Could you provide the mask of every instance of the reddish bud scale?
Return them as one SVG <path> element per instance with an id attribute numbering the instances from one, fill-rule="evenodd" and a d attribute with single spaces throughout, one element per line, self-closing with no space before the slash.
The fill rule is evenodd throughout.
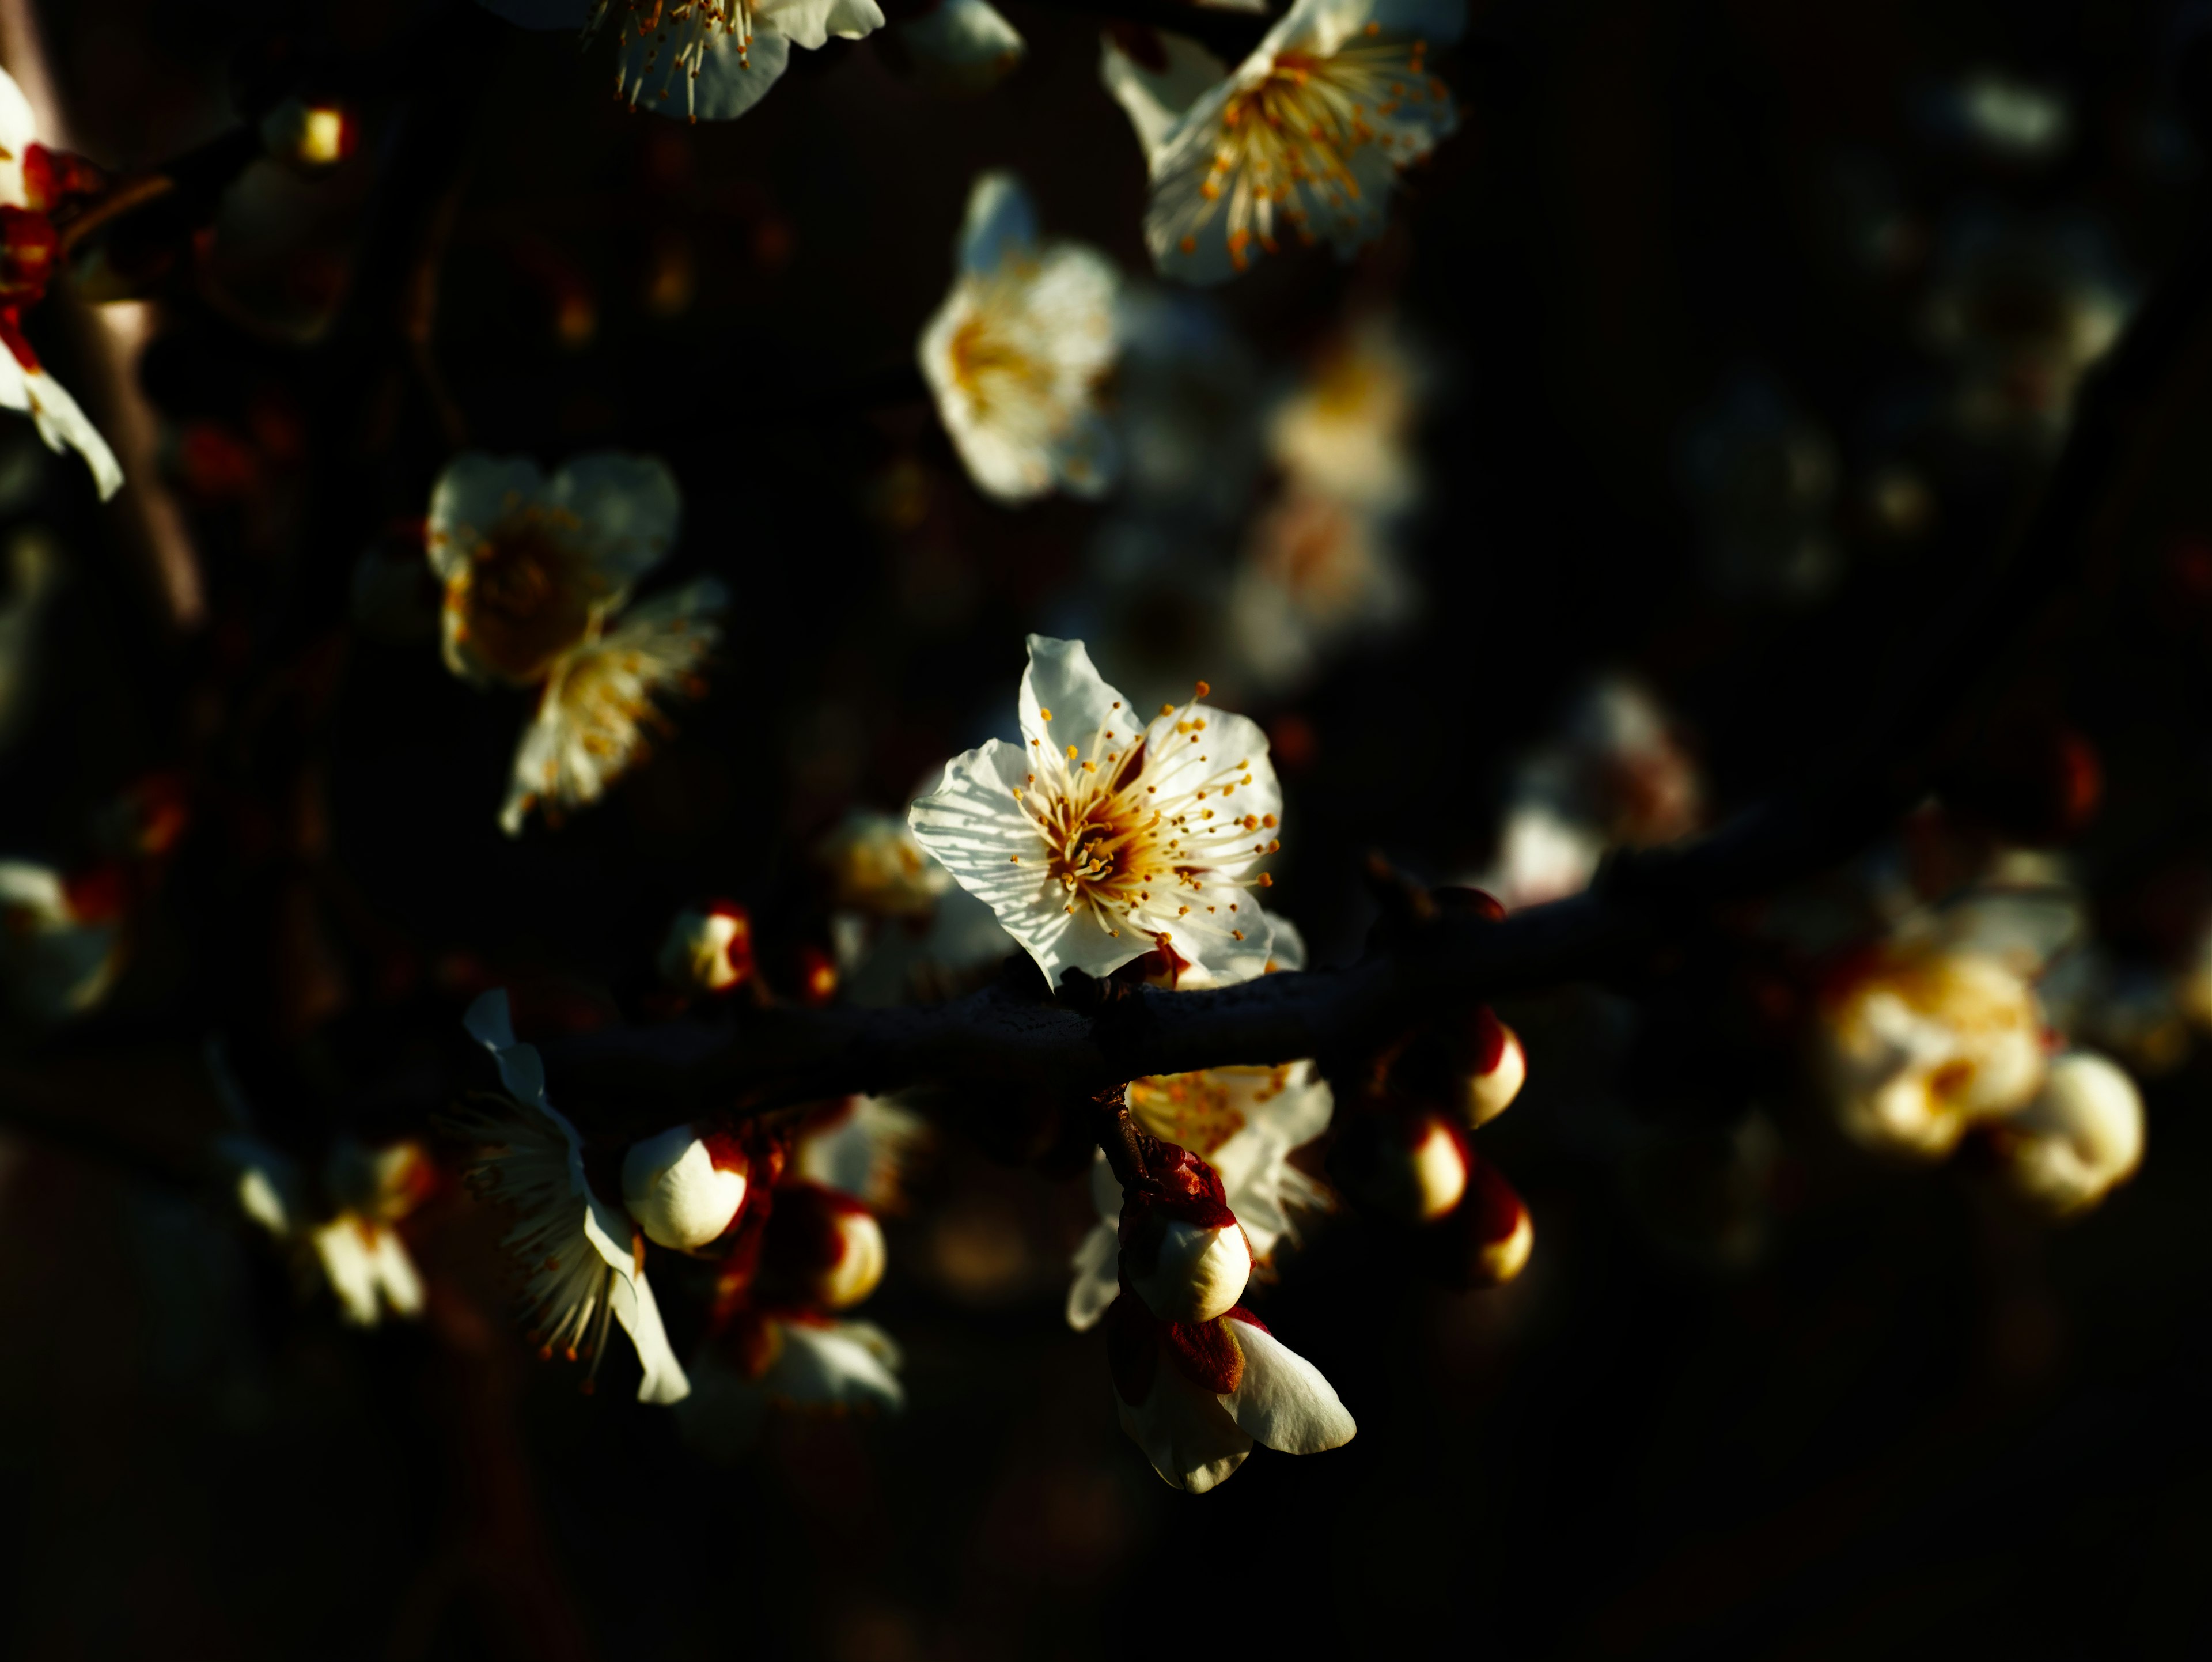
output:
<path id="1" fill-rule="evenodd" d="M 0 308 L 0 346 L 3 346 L 27 374 L 39 372 L 41 361 L 21 331 L 19 313 L 14 306 Z"/>
<path id="2" fill-rule="evenodd" d="M 1228 1324 L 1232 1318 L 1265 1333 L 1271 1330 L 1241 1304 L 1220 1318 L 1200 1323 L 1164 1322 L 1152 1315 L 1143 1301 L 1125 1286 L 1104 1318 L 1109 1371 L 1118 1396 L 1132 1407 L 1140 1406 L 1152 1394 L 1163 1350 L 1182 1373 L 1202 1388 L 1218 1395 L 1234 1391 L 1243 1381 L 1244 1355 Z"/>
<path id="3" fill-rule="evenodd" d="M 803 1180 L 782 1185 L 776 1192 L 773 1227 L 769 1230 L 762 1257 L 763 1269 L 781 1278 L 801 1283 L 838 1267 L 848 1251 L 848 1237 L 840 1221 L 855 1215 L 872 1218 L 870 1209 L 856 1199 L 814 1183 Z"/>
<path id="4" fill-rule="evenodd" d="M 1200 1323 L 1162 1323 L 1162 1343 L 1186 1377 L 1218 1396 L 1235 1391 L 1242 1381 L 1244 1362 L 1243 1354 L 1229 1331 L 1225 1317 Z"/>
<path id="5" fill-rule="evenodd" d="M 0 300 L 15 307 L 33 304 L 42 298 L 61 257 L 61 240 L 45 215 L 13 206 L 0 206 Z"/>

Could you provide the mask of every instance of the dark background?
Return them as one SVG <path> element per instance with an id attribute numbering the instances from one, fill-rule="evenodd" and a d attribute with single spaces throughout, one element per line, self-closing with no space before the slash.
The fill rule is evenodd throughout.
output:
<path id="1" fill-rule="evenodd" d="M 457 1195 L 417 1221 L 433 1318 L 422 1330 L 343 1330 L 303 1309 L 258 1243 L 194 1196 L 32 1140 L 9 1144 L 0 1197 L 0 1629 L 11 1654 L 898 1658 L 1448 1645 L 1479 1655 L 2203 1654 L 2211 1161 L 2201 1057 L 2151 1081 L 2148 1161 L 2103 1211 L 2062 1232 L 2022 1221 L 1975 1173 L 1878 1169 L 1837 1150 L 1792 1105 L 1771 1056 L 1713 1040 L 1620 1072 L 1603 1058 L 1605 1014 L 1624 999 L 1663 1032 L 1728 1032 L 1729 971 L 1669 965 L 1511 1011 L 1530 1038 L 1532 1085 L 1486 1147 L 1528 1197 L 1538 1249 L 1507 1289 L 1452 1295 L 1346 1221 L 1319 1221 L 1259 1306 L 1358 1416 L 1348 1448 L 1297 1461 L 1261 1451 L 1218 1495 L 1169 1491 L 1120 1434 L 1097 1336 L 1072 1335 L 1059 1313 L 1083 1187 L 994 1164 L 949 1138 L 919 1179 L 866 1315 L 899 1338 L 911 1400 L 902 1418 L 774 1425 L 754 1458 L 702 1461 L 666 1416 L 538 1367 L 507 1333 L 489 1225 Z M 608 444 L 668 458 L 685 488 L 685 535 L 673 570 L 722 574 L 738 594 L 711 695 L 599 809 L 508 843 L 493 825 L 521 697 L 483 697 L 447 676 L 431 647 L 347 637 L 317 598 L 392 521 L 417 515 L 448 449 L 429 393 L 410 381 L 349 526 L 302 521 L 310 422 L 282 342 L 250 340 L 224 314 L 311 320 L 341 286 L 392 115 L 321 186 L 241 186 L 203 260 L 161 289 L 160 335 L 143 374 L 186 505 L 210 617 L 168 632 L 72 460 L 49 465 L 16 515 L 67 551 L 36 723 L 0 758 L 0 849 L 67 862 L 132 778 L 181 767 L 195 781 L 193 826 L 110 1008 L 9 1057 L 103 1123 L 185 1139 L 212 1121 L 206 1086 L 176 1059 L 213 1028 L 232 1034 L 249 1088 L 307 1142 L 330 1125 L 392 1130 L 447 1090 L 458 989 L 488 969 L 606 1004 L 641 973 L 672 909 L 725 892 L 755 908 L 772 971 L 817 936 L 805 852 L 854 806 L 896 810 L 927 769 L 1004 724 L 1023 636 L 1096 580 L 1085 561 L 1099 510 L 1063 500 L 1009 512 L 978 497 L 929 411 L 873 391 L 904 364 L 950 277 L 950 245 L 972 174 L 1018 167 L 1048 226 L 1142 269 L 1143 167 L 1123 117 L 1097 85 L 1095 19 L 1012 0 L 1024 66 L 988 98 L 934 101 L 899 79 L 872 42 L 798 54 L 789 76 L 741 121 L 686 128 L 608 98 L 604 55 L 520 33 L 503 42 L 480 92 L 475 149 L 444 270 L 436 360 L 470 444 L 548 463 Z M 1641 673 L 1682 717 L 1716 801 L 1737 804 L 1849 732 L 1962 575 L 2029 512 L 2051 453 L 1960 433 L 1923 320 L 1947 237 L 1978 213 L 2093 219 L 2118 269 L 2146 290 L 2172 257 L 2197 191 L 2178 79 L 2194 21 L 2170 4 L 1479 3 L 1468 46 L 1443 63 L 1465 122 L 1357 265 L 1279 259 L 1221 296 L 1269 364 L 1293 368 L 1348 314 L 1389 301 L 1446 373 L 1420 435 L 1431 483 L 1413 545 L 1428 597 L 1416 624 L 1294 697 L 1242 706 L 1310 732 L 1292 763 L 1279 905 L 1328 962 L 1357 952 L 1363 855 L 1445 880 L 1487 856 L 1510 767 L 1578 687 L 1609 666 Z M 2186 945 L 2207 855 L 2206 651 L 2212 612 L 2185 557 L 2212 527 L 2190 411 L 2115 551 L 2118 575 L 2021 673 L 2036 710 L 2063 714 L 2101 757 L 2105 808 L 2072 850 L 2102 929 L 2146 964 Z M 43 9 L 82 149 L 126 170 L 220 129 L 233 48 L 278 25 L 365 59 L 408 38 L 401 0 L 295 7 L 78 0 Z M 1832 435 L 1841 483 L 1825 510 L 1841 576 L 1819 597 L 1748 597 L 1716 586 L 1708 552 L 1717 508 L 1682 457 L 1700 421 L 1749 369 Z M 1987 65 L 2061 90 L 2073 138 L 2033 165 L 1977 151 L 1933 113 L 1942 88 Z M 1783 1128 L 1745 1204 L 1759 1250 L 1731 1256 L 1651 1202 L 1757 1105 Z M 1938 506 L 1901 538 L 1863 506 L 1887 466 L 1909 465 Z M 191 460 L 209 433 L 244 449 L 250 483 L 224 490 Z M 644 298 L 681 250 L 691 297 L 657 313 Z"/>

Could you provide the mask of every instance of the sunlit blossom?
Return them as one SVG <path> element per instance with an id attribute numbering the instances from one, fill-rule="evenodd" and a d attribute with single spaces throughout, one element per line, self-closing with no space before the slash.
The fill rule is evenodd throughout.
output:
<path id="1" fill-rule="evenodd" d="M 2070 1051 L 2053 1060 L 2042 1088 L 2026 1107 L 1998 1122 L 1991 1133 L 2002 1171 L 2010 1187 L 2045 1211 L 2061 1218 L 2090 1210 L 2140 1166 L 2145 1143 L 2145 1116 L 2141 1094 L 2127 1073 L 2105 1057 L 2087 1051 Z"/>
<path id="2" fill-rule="evenodd" d="M 1066 968 L 1100 977 L 1152 950 L 1172 953 L 1188 985 L 1245 977 L 1267 962 L 1273 924 L 1251 893 L 1273 880 L 1253 868 L 1277 849 L 1281 801 L 1262 731 L 1249 719 L 1204 704 L 1204 682 L 1192 698 L 1146 720 L 1096 672 L 1082 643 L 1032 636 L 1018 706 L 1024 744 L 994 740 L 948 763 L 939 790 L 914 804 L 911 819 L 918 838 L 963 887 L 985 900 L 1055 986 Z"/>
<path id="3" fill-rule="evenodd" d="M 1105 257 L 1087 247 L 1041 240 L 1032 204 L 1014 175 L 1002 171 L 984 174 L 974 184 L 957 247 L 954 288 L 921 336 L 920 361 L 947 429 L 978 487 L 1006 502 L 1029 501 L 1058 486 L 1093 496 L 1109 484 L 1116 466 L 1111 434 L 1097 402 L 1099 384 L 1114 363 L 1119 273 Z"/>
<path id="4" fill-rule="evenodd" d="M 1332 1386 L 1314 1365 L 1281 1344 L 1252 1312 L 1239 1306 L 1213 1321 L 1188 1324 L 1158 1321 L 1136 1298 L 1118 1299 L 1106 1315 L 1109 1355 L 1121 1423 L 1167 1484 L 1194 1494 L 1205 1493 L 1231 1476 L 1256 1444 L 1292 1454 L 1315 1453 L 1341 1446 L 1352 1440 L 1357 1427 Z"/>
<path id="5" fill-rule="evenodd" d="M 343 1138 L 330 1152 L 319 1187 L 310 1187 L 295 1163 L 263 1141 L 242 1135 L 224 1138 L 221 1150 L 235 1173 L 234 1193 L 241 1211 L 315 1266 L 334 1295 L 344 1321 L 357 1326 L 377 1326 L 386 1312 L 409 1319 L 421 1316 L 425 1296 L 419 1275 L 396 1225 L 418 1205 L 434 1179 L 422 1146 L 408 1140 L 379 1147 Z"/>
<path id="6" fill-rule="evenodd" d="M 21 330 L 22 314 L 42 299 L 63 259 L 62 243 L 49 216 L 71 197 L 83 192 L 91 179 L 82 162 L 38 143 L 34 114 L 20 86 L 0 70 L 0 406 L 29 414 L 49 450 L 76 449 L 89 467 L 101 498 L 112 496 L 124 484 L 123 469 L 108 444 L 65 388 L 48 374 Z"/>
<path id="7" fill-rule="evenodd" d="M 548 1099 L 543 1061 L 534 1046 L 516 1042 L 503 989 L 480 996 L 465 1018 L 469 1034 L 492 1054 L 507 1094 L 505 1099 L 478 1098 L 447 1117 L 447 1129 L 477 1145 L 465 1178 L 478 1197 L 508 1210 L 514 1219 L 505 1245 L 526 1277 L 521 1304 L 541 1357 L 590 1358 L 589 1388 L 604 1358 L 611 1322 L 617 1322 L 632 1338 L 642 1367 L 638 1399 L 658 1403 L 675 1403 L 689 1391 L 688 1380 L 670 1345 L 645 1274 L 643 1235 L 624 1208 L 596 1192 L 586 1173 L 583 1139 Z"/>
<path id="8" fill-rule="evenodd" d="M 1126 1093 L 1131 1117 L 1148 1134 L 1188 1150 L 1212 1166 L 1257 1263 L 1265 1264 L 1281 1242 L 1295 1238 L 1292 1213 L 1326 1206 L 1327 1191 L 1288 1157 L 1328 1129 L 1333 1104 L 1330 1090 L 1310 1061 L 1273 1068 L 1226 1068 L 1133 1081 Z M 1078 1248 L 1073 1261 L 1075 1275 L 1066 1301 L 1067 1320 L 1078 1330 L 1091 1327 L 1115 1297 L 1122 1189 L 1102 1154 L 1091 1167 L 1091 1190 L 1100 1221 Z"/>
<path id="9" fill-rule="evenodd" d="M 1425 62 L 1430 47 L 1455 42 L 1465 26 L 1464 0 L 1298 0 L 1241 66 L 1195 96 L 1155 140 L 1146 136 L 1188 83 L 1188 65 L 1165 62 L 1149 76 L 1106 70 L 1148 150 L 1153 192 L 1145 231 L 1161 272 L 1192 283 L 1218 283 L 1247 269 L 1258 252 L 1276 252 L 1285 237 L 1305 244 L 1328 240 L 1346 257 L 1381 234 L 1399 171 L 1425 155 L 1457 125 L 1452 96 Z"/>
<path id="10" fill-rule="evenodd" d="M 902 1358 L 896 1341 L 874 1324 L 793 1312 L 746 1313 L 729 1330 L 708 1341 L 692 1360 L 692 1392 L 676 1411 L 684 1440 L 701 1452 L 719 1459 L 736 1458 L 752 1446 L 770 1409 L 831 1414 L 895 1414 L 904 1408 L 905 1393 L 897 1374 Z"/>

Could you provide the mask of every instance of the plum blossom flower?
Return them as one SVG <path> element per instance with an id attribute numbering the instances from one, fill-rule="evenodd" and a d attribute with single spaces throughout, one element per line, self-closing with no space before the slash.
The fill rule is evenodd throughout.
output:
<path id="1" fill-rule="evenodd" d="M 425 551 L 443 590 L 444 658 L 453 673 L 474 683 L 538 686 L 535 717 L 520 740 L 500 824 L 517 836 L 531 808 L 543 805 L 550 816 L 598 801 L 608 785 L 646 755 L 648 728 L 665 723 L 661 700 L 704 690 L 701 672 L 720 635 L 714 615 L 727 605 L 726 590 L 706 578 L 630 608 L 632 587 L 667 554 L 681 519 L 681 499 L 674 478 L 659 460 L 605 452 L 576 459 L 548 478 L 528 460 L 467 454 L 447 466 L 434 490 Z"/>
<path id="2" fill-rule="evenodd" d="M 646 1275 L 642 1233 L 626 1210 L 597 1193 L 586 1172 L 583 1141 L 577 1130 L 548 1100 L 543 1061 L 534 1046 L 516 1042 L 505 991 L 497 989 L 481 996 L 466 1013 L 465 1026 L 493 1056 L 508 1099 L 487 1106 L 477 1103 L 448 1117 L 448 1129 L 478 1144 L 465 1178 L 478 1196 L 510 1209 L 515 1218 L 505 1245 L 527 1274 L 522 1302 L 542 1358 L 591 1356 L 590 1389 L 605 1355 L 610 1322 L 618 1322 L 635 1344 L 642 1368 L 638 1400 L 665 1404 L 680 1400 L 690 1387 L 670 1344 Z"/>
<path id="3" fill-rule="evenodd" d="M 91 1009 L 104 998 L 122 967 L 125 947 L 120 884 L 112 868 L 100 868 L 76 880 L 37 862 L 0 859 L 0 1002 L 35 1022 L 55 1022 Z"/>
<path id="4" fill-rule="evenodd" d="M 14 79 L 0 70 L 0 406 L 29 414 L 50 451 L 74 448 L 87 461 L 102 500 L 113 496 L 125 482 L 122 469 L 112 449 L 70 393 L 46 371 L 21 330 L 22 314 L 42 299 L 62 258 L 62 244 L 50 216 L 73 197 L 85 193 L 93 175 L 84 163 L 37 143 L 35 119 L 28 100 Z"/>
<path id="5" fill-rule="evenodd" d="M 878 1212 L 899 1210 L 905 1202 L 906 1173 L 927 1144 L 927 1123 L 921 1117 L 884 1098 L 860 1095 L 813 1115 L 803 1126 L 793 1148 L 788 1172 L 796 1178 L 845 1194 Z"/>
<path id="6" fill-rule="evenodd" d="M 1991 1129 L 2002 1176 L 2014 1190 L 2056 1218 L 2075 1215 L 2096 1206 L 2112 1188 L 2132 1175 L 2141 1164 L 2145 1139 L 2144 1114 L 2141 1094 L 2128 1074 L 2106 1058 L 2087 1051 L 2069 1051 L 2051 1062 L 2043 1087 L 2025 1108 L 2002 1119 Z"/>
<path id="7" fill-rule="evenodd" d="M 1819 1020 L 1820 1068 L 1823 1084 L 1845 1133 L 1865 1146 L 1918 1158 L 1936 1159 L 1949 1154 L 1975 1122 L 2014 1112 L 2035 1096 L 2046 1076 L 2043 1013 L 2028 974 L 1999 955 L 1933 941 L 1882 944 L 1840 970 L 1821 996 Z"/>
<path id="8" fill-rule="evenodd" d="M 1059 486 L 1087 496 L 1105 490 L 1116 467 L 1111 433 L 1097 403 L 1098 385 L 1115 362 L 1118 273 L 1103 254 L 1076 244 L 1041 240 L 1031 202 L 1012 174 L 994 170 L 975 180 L 956 247 L 957 274 L 953 288 L 920 338 L 920 360 L 949 435 L 980 489 L 1009 504 L 1031 500 Z"/>
<path id="9" fill-rule="evenodd" d="M 872 1323 L 835 1319 L 802 1312 L 747 1313 L 702 1347 L 691 1365 L 692 1393 L 676 1410 L 685 1442 L 712 1458 L 735 1459 L 750 1447 L 772 1409 L 820 1413 L 897 1413 L 906 1400 L 897 1373 L 902 1359 L 896 1341 Z"/>
<path id="10" fill-rule="evenodd" d="M 918 839 L 963 887 L 987 902 L 1054 986 L 1067 968 L 1101 977 L 1150 952 L 1172 953 L 1188 985 L 1247 977 L 1265 965 L 1273 946 L 1273 924 L 1249 893 L 1273 880 L 1251 868 L 1275 849 L 1281 799 L 1262 731 L 1250 720 L 1202 703 L 1207 687 L 1146 721 L 1096 672 L 1082 643 L 1032 636 L 1018 706 L 1024 745 L 994 740 L 948 763 L 938 792 L 915 803 L 910 819 Z"/>
<path id="11" fill-rule="evenodd" d="M 1309 1061 L 1273 1068 L 1225 1068 L 1133 1081 L 1126 1093 L 1131 1117 L 1145 1132 L 1203 1158 L 1218 1175 L 1255 1263 L 1265 1263 L 1282 1240 L 1295 1238 L 1292 1209 L 1318 1209 L 1327 1205 L 1327 1191 L 1287 1158 L 1328 1129 L 1334 1106 L 1329 1088 Z M 1091 1187 L 1100 1221 L 1077 1249 L 1066 1311 L 1070 1325 L 1080 1331 L 1093 1326 L 1117 1294 L 1122 1189 L 1102 1154 L 1092 1167 Z"/>
<path id="12" fill-rule="evenodd" d="M 1465 27 L 1464 0 L 1297 0 L 1244 62 L 1224 77 L 1200 82 L 1206 56 L 1194 47 L 1179 46 L 1156 66 L 1107 63 L 1105 79 L 1128 111 L 1150 161 L 1152 198 L 1146 238 L 1161 273 L 1197 284 L 1219 283 L 1248 269 L 1256 248 L 1274 253 L 1284 231 L 1309 245 L 1327 237 L 1345 258 L 1382 234 L 1391 188 L 1401 169 L 1425 156 L 1457 125 L 1451 94 L 1425 67 L 1427 48 L 1455 41 Z"/>
<path id="13" fill-rule="evenodd" d="M 386 1312 L 410 1319 L 420 1316 L 425 1301 L 422 1282 L 396 1224 L 417 1206 L 433 1183 L 431 1166 L 422 1146 L 410 1140 L 375 1148 L 346 1138 L 332 1146 L 319 1193 L 311 1195 L 296 1166 L 278 1150 L 242 1134 L 223 1139 L 222 1152 L 236 1170 L 235 1193 L 240 1209 L 281 1243 L 306 1250 L 331 1290 L 345 1321 L 356 1326 L 377 1326 Z"/>
<path id="14" fill-rule="evenodd" d="M 659 702 L 674 692 L 696 697 L 705 690 L 701 671 L 720 636 L 714 615 L 728 605 L 728 593 L 716 579 L 704 578 L 635 607 L 610 631 L 595 636 L 557 661 L 542 691 L 533 721 L 518 747 L 510 788 L 500 817 L 502 830 L 517 836 L 531 808 L 543 806 L 550 814 L 596 802 L 612 782 L 644 758 L 649 748 L 648 728 L 667 726 Z"/>
<path id="15" fill-rule="evenodd" d="M 785 70 L 792 46 L 818 50 L 832 34 L 846 39 L 861 38 L 884 24 L 877 0 L 481 0 L 489 10 L 526 27 L 595 32 L 613 18 L 618 39 L 617 91 L 634 108 L 642 105 L 667 115 L 720 121 L 741 116 L 760 100 Z"/>
<path id="16" fill-rule="evenodd" d="M 1122 1296 L 1106 1312 L 1109 1355 L 1121 1422 L 1166 1483 L 1194 1494 L 1205 1493 L 1231 1476 L 1257 1443 L 1288 1454 L 1313 1453 L 1342 1446 L 1356 1434 L 1355 1422 L 1318 1368 L 1280 1343 L 1253 1312 L 1240 1306 L 1213 1320 L 1198 1323 L 1160 1322 L 1134 1296 Z"/>
<path id="17" fill-rule="evenodd" d="M 857 810 L 847 816 L 818 847 L 816 856 L 830 880 L 832 904 L 841 910 L 874 917 L 923 920 L 932 916 L 940 898 L 953 884 L 950 874 L 925 852 L 904 819 L 890 814 Z"/>

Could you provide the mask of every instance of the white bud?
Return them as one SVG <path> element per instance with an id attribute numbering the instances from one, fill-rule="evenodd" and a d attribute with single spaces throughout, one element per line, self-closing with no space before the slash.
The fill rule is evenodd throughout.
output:
<path id="1" fill-rule="evenodd" d="M 1426 1120 L 1419 1140 L 1405 1151 L 1405 1165 L 1395 1188 L 1401 1188 L 1407 1209 L 1419 1221 L 1427 1222 L 1445 1215 L 1457 1206 L 1468 1186 L 1468 1165 L 1457 1140 L 1441 1120 L 1432 1117 Z"/>
<path id="2" fill-rule="evenodd" d="M 1468 1077 L 1463 1091 L 1463 1104 L 1466 1122 L 1470 1128 L 1480 1127 L 1500 1114 L 1515 1100 L 1527 1077 L 1527 1056 L 1516 1033 L 1502 1024 L 1505 1040 L 1496 1066 L 1490 1072 Z"/>
<path id="3" fill-rule="evenodd" d="M 2019 1193 L 2057 1215 L 2091 1208 L 2139 1166 L 2144 1145 L 2144 1114 L 2140 1095 L 2130 1075 L 2102 1056 L 2073 1051 L 2052 1062 L 2044 1088 L 2024 1109 L 1998 1123 L 1996 1138 L 2008 1180 Z"/>
<path id="4" fill-rule="evenodd" d="M 741 910 L 720 905 L 707 910 L 686 910 L 674 919 L 659 959 L 659 968 L 666 983 L 689 992 L 722 992 L 741 983 L 753 968 L 750 920 Z"/>
<path id="5" fill-rule="evenodd" d="M 867 1300 L 881 1282 L 887 1264 L 887 1249 L 881 1227 L 874 1216 L 863 1209 L 840 1211 L 834 1220 L 841 1250 L 835 1262 L 823 1269 L 812 1289 L 819 1303 L 830 1310 L 844 1310 Z"/>
<path id="6" fill-rule="evenodd" d="M 1248 1282 L 1252 1267 L 1250 1251 L 1240 1227 L 1235 1222 L 1214 1228 L 1155 1215 L 1121 1255 L 1121 1265 L 1129 1284 L 1157 1317 L 1166 1321 L 1198 1322 L 1218 1318 L 1237 1305 Z"/>
<path id="7" fill-rule="evenodd" d="M 716 1240 L 735 1219 L 748 1190 L 747 1173 L 716 1166 L 706 1146 L 689 1125 L 682 1125 L 633 1145 L 625 1157 L 622 1173 L 624 1203 L 650 1241 L 673 1249 L 690 1251 Z"/>

